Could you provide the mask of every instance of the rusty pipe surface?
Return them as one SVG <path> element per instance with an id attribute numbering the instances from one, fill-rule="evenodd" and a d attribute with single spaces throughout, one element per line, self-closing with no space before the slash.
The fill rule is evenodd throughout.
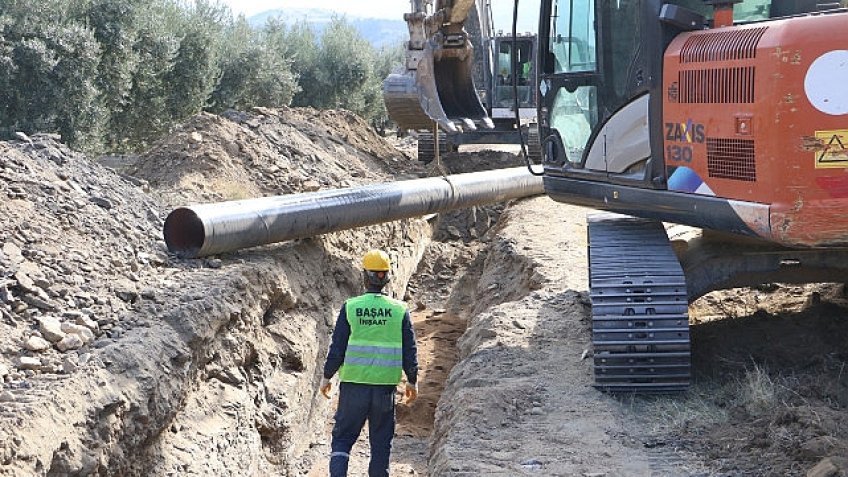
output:
<path id="1" fill-rule="evenodd" d="M 513 168 L 395 182 L 324 191 L 182 207 L 171 212 L 165 221 L 164 236 L 169 250 L 183 257 L 195 258 L 369 225 L 531 196 L 543 193 L 542 178 L 532 176 L 525 167 Z"/>

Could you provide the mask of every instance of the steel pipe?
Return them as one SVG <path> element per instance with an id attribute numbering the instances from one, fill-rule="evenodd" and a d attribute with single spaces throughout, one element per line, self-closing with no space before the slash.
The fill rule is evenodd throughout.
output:
<path id="1" fill-rule="evenodd" d="M 324 191 L 192 206 L 178 208 L 169 214 L 164 224 L 164 237 L 170 251 L 189 258 L 200 257 L 364 226 L 504 201 L 543 193 L 542 178 L 533 176 L 523 167 L 404 181 Z"/>

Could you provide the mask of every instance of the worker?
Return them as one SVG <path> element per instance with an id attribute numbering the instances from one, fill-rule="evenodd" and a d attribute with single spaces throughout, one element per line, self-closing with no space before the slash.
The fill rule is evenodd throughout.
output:
<path id="1" fill-rule="evenodd" d="M 395 428 L 395 396 L 402 369 L 407 379 L 404 394 L 409 405 L 418 397 L 417 376 L 418 366 L 414 330 L 405 303 L 388 297 L 383 291 L 391 277 L 391 264 L 388 254 L 379 250 L 370 250 L 362 259 L 363 276 L 367 290 L 365 294 L 347 300 L 340 310 L 325 365 L 319 391 L 329 400 L 332 387 L 331 378 L 339 371 L 339 401 L 332 433 L 330 468 L 330 477 L 346 476 L 352 447 L 356 441 L 366 420 L 369 424 L 369 437 L 371 452 L 368 475 L 372 477 L 385 477 L 389 475 L 390 450 Z"/>
<path id="2" fill-rule="evenodd" d="M 530 77 L 531 64 L 528 62 L 520 63 L 521 71 L 519 78 L 519 85 L 526 86 Z"/>

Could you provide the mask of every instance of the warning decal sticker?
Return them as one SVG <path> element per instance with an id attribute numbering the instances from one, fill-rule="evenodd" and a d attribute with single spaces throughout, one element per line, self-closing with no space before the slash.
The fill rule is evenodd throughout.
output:
<path id="1" fill-rule="evenodd" d="M 848 130 L 832 130 L 830 131 L 816 131 L 815 136 L 819 143 L 821 148 L 815 152 L 815 168 L 848 168 Z"/>

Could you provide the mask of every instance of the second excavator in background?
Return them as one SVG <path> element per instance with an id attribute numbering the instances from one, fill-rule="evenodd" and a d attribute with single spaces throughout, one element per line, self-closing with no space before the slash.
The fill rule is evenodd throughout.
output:
<path id="1" fill-rule="evenodd" d="M 608 211 L 588 217 L 590 295 L 592 302 L 595 387 L 610 392 L 665 392 L 686 390 L 691 378 L 688 303 L 713 290 L 776 283 L 844 282 L 848 276 L 848 51 L 848 11 L 837 2 L 799 0 L 541 0 L 535 82 L 542 160 L 532 171 L 544 175 L 545 192 L 554 200 Z M 448 134 L 494 125 L 474 86 L 470 42 L 462 24 L 474 0 L 437 0 L 432 14 L 424 14 L 423 2 L 415 0 L 409 18 L 411 38 L 406 67 L 414 84 L 406 89 L 408 108 L 393 105 L 397 122 L 426 128 L 434 121 Z M 676 223 L 703 229 L 701 237 L 673 247 L 663 223 Z"/>
<path id="2" fill-rule="evenodd" d="M 413 1 L 413 11 L 405 16 L 410 32 L 410 39 L 406 44 L 404 70 L 388 75 L 383 84 L 383 96 L 389 116 L 401 129 L 418 131 L 418 159 L 426 163 L 435 158 L 437 143 L 440 153 L 453 152 L 462 144 L 520 144 L 522 139 L 528 144 L 530 157 L 541 160 L 540 143 L 536 118 L 538 73 L 536 63 L 538 45 L 537 36 L 529 33 L 513 35 L 494 30 L 490 0 L 478 0 L 453 4 L 448 15 L 444 8 L 441 15 L 432 14 L 432 2 Z M 437 139 L 434 132 L 437 122 L 442 130 Z M 470 117 L 482 118 L 477 125 Z"/>

